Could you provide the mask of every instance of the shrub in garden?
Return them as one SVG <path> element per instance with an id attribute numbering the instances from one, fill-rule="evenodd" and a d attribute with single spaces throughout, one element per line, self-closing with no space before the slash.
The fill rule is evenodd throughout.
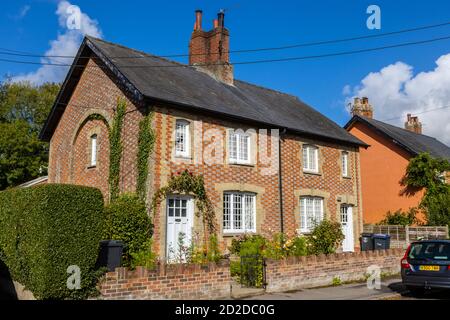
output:
<path id="1" fill-rule="evenodd" d="M 328 254 L 335 253 L 336 250 L 341 244 L 344 239 L 344 235 L 342 231 L 340 223 L 333 221 L 325 219 L 314 228 L 308 239 L 309 242 L 308 253 L 317 255 L 320 254 Z"/>
<path id="2" fill-rule="evenodd" d="M 132 256 L 138 254 L 141 250 L 145 249 L 152 234 L 152 223 L 147 211 L 145 203 L 137 195 L 130 193 L 121 194 L 121 195 L 105 208 L 107 219 L 107 224 L 105 229 L 104 238 L 115 240 L 120 240 L 124 242 L 123 261 L 123 266 L 132 266 Z"/>
<path id="3" fill-rule="evenodd" d="M 152 247 L 153 242 L 151 238 L 148 238 L 144 243 L 142 247 L 139 251 L 130 253 L 131 257 L 131 266 L 134 270 L 137 266 L 141 266 L 146 268 L 148 269 L 152 269 L 156 266 L 157 260 L 157 255 L 153 252 Z"/>
<path id="4" fill-rule="evenodd" d="M 16 189 L 0 192 L 0 259 L 6 264 L 13 279 L 21 283 L 39 299 L 55 299 L 84 298 L 94 292 L 99 273 L 95 270 L 95 264 L 98 257 L 99 246 L 105 221 L 103 206 L 103 196 L 98 189 L 87 187 L 68 185 L 50 184 L 31 188 Z M 66 285 L 69 275 L 67 271 L 69 266 L 79 266 L 81 274 L 81 290 L 69 290 Z"/>

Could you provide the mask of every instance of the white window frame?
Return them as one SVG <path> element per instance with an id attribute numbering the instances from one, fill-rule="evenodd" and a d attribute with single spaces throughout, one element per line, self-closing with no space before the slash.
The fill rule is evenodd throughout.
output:
<path id="1" fill-rule="evenodd" d="M 90 138 L 90 166 L 94 167 L 95 166 L 97 165 L 97 161 L 98 145 L 98 136 L 97 134 L 93 134 Z"/>
<path id="2" fill-rule="evenodd" d="M 324 218 L 324 198 L 320 197 L 308 196 L 300 196 L 300 233 L 310 233 L 313 229 L 315 225 L 321 222 Z"/>
<path id="3" fill-rule="evenodd" d="M 251 144 L 252 142 L 251 135 L 247 133 L 231 130 L 229 130 L 228 147 L 229 163 L 234 164 L 251 164 Z M 243 142 L 242 139 L 247 139 L 247 147 L 246 149 L 247 157 L 246 160 L 243 156 L 243 151 L 244 151 L 241 147 Z"/>
<path id="4" fill-rule="evenodd" d="M 348 177 L 349 176 L 348 171 L 349 157 L 349 153 L 345 151 L 343 151 L 342 154 L 342 174 L 344 177 Z"/>
<path id="5" fill-rule="evenodd" d="M 249 232 L 256 233 L 256 194 L 248 192 L 240 192 L 228 191 L 223 193 L 223 221 L 222 225 L 224 234 L 235 233 L 245 233 Z M 234 210 L 240 210 L 240 227 L 236 227 L 236 222 L 238 215 Z"/>
<path id="6" fill-rule="evenodd" d="M 175 155 L 176 157 L 189 158 L 190 156 L 190 122 L 184 119 L 177 119 L 175 125 L 175 141 L 174 139 Z M 179 134 L 183 135 L 183 139 L 181 143 L 178 141 L 179 137 Z"/>
<path id="7" fill-rule="evenodd" d="M 319 173 L 319 148 L 313 145 L 303 145 L 302 155 L 303 169 L 304 172 Z"/>

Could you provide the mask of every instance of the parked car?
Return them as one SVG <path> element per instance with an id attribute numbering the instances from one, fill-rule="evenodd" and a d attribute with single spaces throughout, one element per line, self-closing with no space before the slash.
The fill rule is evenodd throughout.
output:
<path id="1" fill-rule="evenodd" d="M 424 240 L 411 243 L 406 251 L 404 256 L 401 260 L 401 274 L 403 284 L 414 294 L 422 294 L 426 289 L 441 288 L 450 289 L 450 240 Z"/>

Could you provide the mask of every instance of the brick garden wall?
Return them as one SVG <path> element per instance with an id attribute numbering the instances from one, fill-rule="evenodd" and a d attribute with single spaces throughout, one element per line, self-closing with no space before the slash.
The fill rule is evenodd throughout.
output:
<path id="1" fill-rule="evenodd" d="M 193 299 L 197 300 L 208 299 L 222 299 L 230 297 L 231 283 L 230 270 L 228 261 L 224 261 L 217 264 L 212 263 L 204 266 L 198 265 L 166 265 L 162 264 L 155 270 L 147 270 L 141 267 L 137 267 L 133 272 L 125 268 L 117 268 L 115 272 L 111 272 L 107 273 L 103 281 L 99 284 L 99 288 L 101 295 L 101 299 L 112 300 L 120 299 L 121 300 L 129 299 L 144 300 L 157 300 L 168 299 L 172 300 Z"/>
<path id="2" fill-rule="evenodd" d="M 108 272 L 99 286 L 102 299 L 111 300 L 118 299 L 122 300 L 129 299 L 147 300 L 172 299 L 225 299 L 231 297 L 231 285 L 233 280 L 230 275 L 229 264 L 226 259 L 217 264 L 210 264 L 205 266 L 195 265 L 160 265 L 154 270 L 147 270 L 139 266 L 134 272 L 124 268 L 117 268 L 115 272 Z M 378 265 L 383 273 L 394 274 L 400 272 L 400 260 L 404 253 L 404 249 L 391 249 L 383 251 L 367 251 L 355 253 L 342 253 L 330 255 L 313 256 L 267 261 L 266 276 L 267 283 L 266 292 L 279 292 L 331 285 L 333 278 L 338 277 L 342 281 L 354 281 L 364 279 L 368 265 Z"/>
<path id="3" fill-rule="evenodd" d="M 366 251 L 354 253 L 343 253 L 339 254 L 290 258 L 285 260 L 271 261 L 267 261 L 266 275 L 268 284 L 266 290 L 268 292 L 279 292 L 330 285 L 335 277 L 339 277 L 340 281 L 352 281 L 364 279 L 368 266 L 372 265 L 376 265 L 380 266 L 382 272 L 391 274 L 400 272 L 400 260 L 404 253 L 404 249 L 389 249 L 391 250 L 370 251 Z"/>

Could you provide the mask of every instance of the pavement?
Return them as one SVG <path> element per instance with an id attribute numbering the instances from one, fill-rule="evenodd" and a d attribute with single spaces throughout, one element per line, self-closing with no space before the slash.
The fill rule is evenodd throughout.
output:
<path id="1" fill-rule="evenodd" d="M 413 296 L 403 285 L 400 277 L 388 278 L 382 280 L 380 289 L 369 289 L 366 283 L 355 283 L 329 287 L 306 289 L 294 292 L 274 293 L 268 293 L 246 298 L 248 300 L 413 300 L 444 299 L 450 299 L 450 291 L 434 291 L 428 292 L 422 296 Z"/>

